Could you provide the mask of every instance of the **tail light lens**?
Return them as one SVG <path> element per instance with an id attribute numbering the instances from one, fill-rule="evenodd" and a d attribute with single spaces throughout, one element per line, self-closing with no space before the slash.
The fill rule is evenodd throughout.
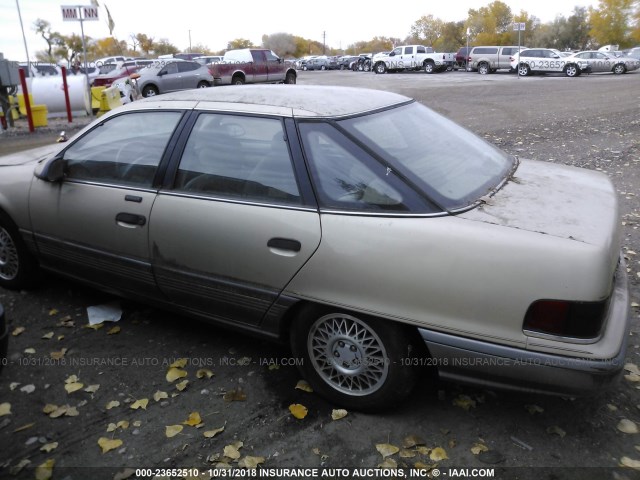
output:
<path id="1" fill-rule="evenodd" d="M 597 337 L 601 330 L 608 306 L 608 300 L 597 302 L 577 302 L 554 300 L 540 300 L 533 303 L 529 308 L 525 316 L 524 325 L 524 330 L 527 331 L 565 337 L 570 337 L 578 339 L 587 339 Z"/>

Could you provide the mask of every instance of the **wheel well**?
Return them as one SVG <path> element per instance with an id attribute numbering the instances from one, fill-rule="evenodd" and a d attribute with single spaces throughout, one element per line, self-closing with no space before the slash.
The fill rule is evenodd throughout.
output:
<path id="1" fill-rule="evenodd" d="M 301 310 L 312 307 L 315 308 L 333 308 L 353 315 L 354 316 L 362 315 L 373 318 L 386 319 L 364 312 L 360 312 L 337 306 L 304 300 L 300 300 L 288 308 L 283 316 L 280 320 L 278 338 L 281 343 L 288 343 L 293 322 Z M 400 329 L 401 327 L 416 349 L 413 355 L 427 357 L 431 356 L 425 343 L 422 339 L 417 327 L 411 324 L 398 322 L 394 320 L 387 320 L 397 324 Z"/>

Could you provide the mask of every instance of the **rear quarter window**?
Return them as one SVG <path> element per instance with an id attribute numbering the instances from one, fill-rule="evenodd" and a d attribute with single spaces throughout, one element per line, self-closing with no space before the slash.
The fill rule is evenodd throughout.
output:
<path id="1" fill-rule="evenodd" d="M 472 54 L 482 55 L 480 54 L 497 54 L 498 52 L 498 48 L 496 47 L 480 47 L 473 50 Z"/>

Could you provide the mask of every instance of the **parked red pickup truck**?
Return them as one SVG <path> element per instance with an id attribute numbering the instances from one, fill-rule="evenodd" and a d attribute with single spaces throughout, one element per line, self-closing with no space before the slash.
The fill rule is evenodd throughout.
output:
<path id="1" fill-rule="evenodd" d="M 210 64 L 209 69 L 214 79 L 214 86 L 227 85 L 242 85 L 246 83 L 279 83 L 296 84 L 297 74 L 293 65 L 284 61 L 268 49 L 252 49 L 231 50 L 226 52 L 222 62 Z"/>

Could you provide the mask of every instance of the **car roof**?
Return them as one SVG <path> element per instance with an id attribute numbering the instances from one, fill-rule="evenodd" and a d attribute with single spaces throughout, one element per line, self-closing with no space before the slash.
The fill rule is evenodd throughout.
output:
<path id="1" fill-rule="evenodd" d="M 135 105 L 146 108 L 168 108 L 174 107 L 250 112 L 288 116 L 317 117 L 339 117 L 360 114 L 412 101 L 410 98 L 390 92 L 349 87 L 275 84 L 277 85 L 256 85 L 230 86 L 185 90 L 143 100 L 131 104 L 131 109 Z M 176 102 L 173 106 L 169 102 Z"/>

